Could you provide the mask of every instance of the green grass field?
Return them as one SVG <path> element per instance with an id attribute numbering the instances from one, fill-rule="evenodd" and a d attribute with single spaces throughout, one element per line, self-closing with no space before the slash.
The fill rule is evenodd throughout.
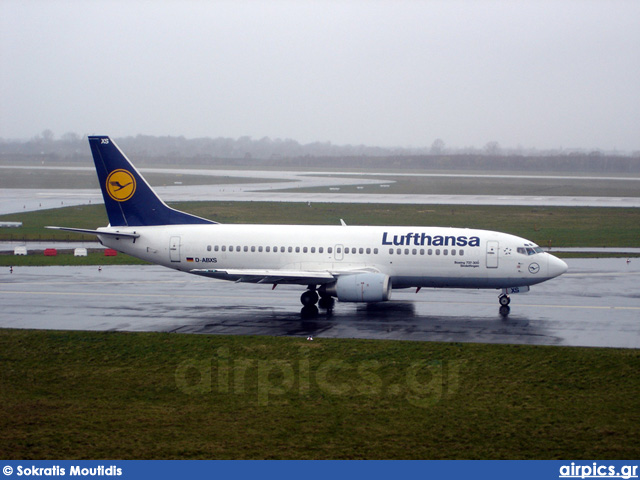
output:
<path id="1" fill-rule="evenodd" d="M 396 194 L 441 195 L 493 195 L 564 196 L 627 197 L 636 197 L 640 195 L 637 178 L 630 176 L 626 179 L 601 177 L 597 179 L 589 179 L 579 176 L 564 176 L 560 177 L 548 176 L 531 177 L 531 175 L 506 177 L 499 179 L 481 174 L 465 176 L 423 176 L 418 171 L 416 175 L 395 175 L 390 171 L 389 174 L 372 176 L 365 173 L 347 176 L 353 181 L 364 180 L 386 181 L 386 187 L 382 189 L 379 183 L 369 184 L 339 185 L 339 193 L 366 194 L 378 194 L 384 196 Z M 288 192 L 297 192 L 330 193 L 329 186 L 287 189 Z M 317 176 L 344 179 L 346 175 L 338 173 L 329 175 L 316 174 Z"/>
<path id="2" fill-rule="evenodd" d="M 75 257 L 73 253 L 60 253 L 56 256 L 45 256 L 41 253 L 33 253 L 26 256 L 17 256 L 9 254 L 5 255 L 0 255 L 0 266 L 59 266 L 63 265 L 67 266 L 88 265 L 119 265 L 148 264 L 148 262 L 120 253 L 116 256 L 107 257 L 102 253 L 91 252 L 85 257 Z"/>
<path id="3" fill-rule="evenodd" d="M 73 332 L 0 330 L 0 457 L 8 459 L 195 459 L 310 458 L 521 459 L 538 458 L 611 459 L 638 458 L 640 430 L 640 354 L 638 350 L 324 339 L 309 342 L 296 338 L 185 335 L 153 333 Z M 172 206 L 221 222 L 337 224 L 342 217 L 348 224 L 465 226 L 505 231 L 536 241 L 539 245 L 640 247 L 640 211 L 631 209 L 370 205 L 197 202 Z M 0 240 L 94 240 L 90 237 L 42 229 L 45 224 L 94 229 L 107 223 L 102 204 L 1 216 L 2 220 L 24 222 L 24 228 L 2 230 Z M 0 255 L 0 261 L 62 264 L 132 263 L 130 257 L 92 254 L 88 258 Z"/>
<path id="4" fill-rule="evenodd" d="M 309 342 L 296 338 L 209 336 L 151 333 L 106 333 L 0 330 L 0 431 L 0 458 L 11 459 L 97 458 L 142 459 L 305 458 L 323 459 L 396 458 L 435 459 L 517 458 L 632 459 L 640 455 L 640 404 L 637 397 L 640 386 L 640 352 L 636 350 L 325 339 Z"/>
<path id="5" fill-rule="evenodd" d="M 94 168 L 78 169 L 76 165 L 68 170 L 48 169 L 38 169 L 4 168 L 0 177 L 0 188 L 63 189 L 81 189 L 100 188 Z M 177 181 L 181 185 L 243 184 L 264 182 L 264 179 L 247 177 L 234 177 L 226 175 L 215 176 L 211 175 L 196 175 L 177 172 L 170 173 L 146 172 L 144 174 L 146 180 L 155 186 L 175 185 Z M 275 183 L 287 181 L 275 179 L 269 181 Z"/>
<path id="6" fill-rule="evenodd" d="M 552 246 L 619 247 L 640 247 L 640 209 L 602 208 L 468 206 L 370 204 L 364 205 L 315 203 L 310 207 L 305 204 L 294 203 L 252 202 L 190 202 L 173 204 L 175 208 L 223 223 L 262 223 L 339 224 L 341 218 L 351 225 L 426 225 L 478 228 L 508 232 L 531 240 L 545 247 L 551 242 Z M 47 239 L 92 241 L 95 237 L 45 229 L 46 224 L 91 229 L 108 224 L 103 205 L 90 205 L 0 216 L 0 221 L 23 221 L 23 227 L 18 229 L 3 229 L 0 233 L 0 240 L 36 240 Z"/>

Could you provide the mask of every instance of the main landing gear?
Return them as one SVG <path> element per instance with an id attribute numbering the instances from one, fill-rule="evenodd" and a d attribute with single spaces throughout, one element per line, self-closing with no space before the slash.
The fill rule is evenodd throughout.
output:
<path id="1" fill-rule="evenodd" d="M 303 293 L 300 298 L 302 305 L 306 307 L 314 305 L 319 302 L 319 296 L 317 292 L 314 287 L 314 289 L 310 289 L 304 292 Z"/>
<path id="2" fill-rule="evenodd" d="M 301 313 L 304 317 L 308 318 L 318 314 L 318 307 L 325 309 L 330 313 L 333 309 L 335 302 L 331 296 L 319 294 L 314 285 L 310 285 L 306 291 L 302 293 L 300 300 L 303 306 Z"/>
<path id="3" fill-rule="evenodd" d="M 510 311 L 510 306 L 509 308 L 510 301 L 510 297 L 506 294 L 502 293 L 499 297 L 499 301 L 500 305 L 499 312 L 501 316 L 505 317 L 509 315 Z"/>

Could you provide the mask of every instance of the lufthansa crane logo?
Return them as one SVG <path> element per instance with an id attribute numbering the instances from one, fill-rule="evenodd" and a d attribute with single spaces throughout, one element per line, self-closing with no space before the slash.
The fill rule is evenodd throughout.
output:
<path id="1" fill-rule="evenodd" d="M 132 173 L 124 169 L 118 169 L 111 172 L 107 178 L 106 183 L 106 188 L 109 195 L 114 201 L 123 202 L 129 200 L 134 194 L 136 190 L 136 183 L 135 178 Z"/>
<path id="2" fill-rule="evenodd" d="M 533 263 L 529 265 L 528 269 L 531 274 L 536 274 L 540 271 L 540 267 L 537 263 Z"/>

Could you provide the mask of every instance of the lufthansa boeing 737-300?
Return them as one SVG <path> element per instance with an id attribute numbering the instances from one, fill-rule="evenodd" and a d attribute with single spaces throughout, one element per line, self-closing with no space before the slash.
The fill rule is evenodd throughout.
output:
<path id="1" fill-rule="evenodd" d="M 529 286 L 560 276 L 568 269 L 565 262 L 546 252 L 529 240 L 505 233 L 474 229 L 441 227 L 357 226 L 337 225 L 333 226 L 221 224 L 173 209 L 164 203 L 109 136 L 89 136 L 89 141 L 110 224 L 95 230 L 60 227 L 51 228 L 96 235 L 103 245 L 144 260 L 188 273 L 224 280 L 264 284 L 299 284 L 307 287 L 300 297 L 304 310 L 333 309 L 334 297 L 343 302 L 380 302 L 390 300 L 392 289 L 432 287 L 438 288 L 499 289 L 500 314 L 509 314 L 510 294 L 529 291 Z"/>

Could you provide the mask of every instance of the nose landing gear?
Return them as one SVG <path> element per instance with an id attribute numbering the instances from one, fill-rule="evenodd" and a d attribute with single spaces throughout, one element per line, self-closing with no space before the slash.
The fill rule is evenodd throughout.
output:
<path id="1" fill-rule="evenodd" d="M 510 306 L 509 308 L 510 301 L 510 297 L 506 294 L 501 294 L 499 297 L 500 308 L 499 309 L 499 314 L 504 317 L 508 316 L 510 312 Z"/>

